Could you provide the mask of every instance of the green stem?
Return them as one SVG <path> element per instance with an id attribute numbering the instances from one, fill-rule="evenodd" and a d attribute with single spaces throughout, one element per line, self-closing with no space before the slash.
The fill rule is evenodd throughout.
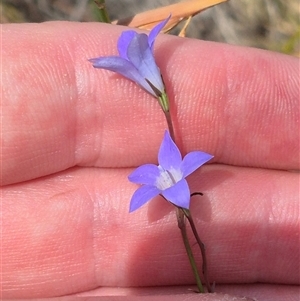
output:
<path id="1" fill-rule="evenodd" d="M 200 248 L 200 249 L 202 256 L 203 261 L 202 270 L 204 278 L 205 283 L 207 287 L 208 292 L 212 294 L 213 290 L 210 284 L 208 275 L 207 262 L 206 252 L 204 243 L 201 240 L 197 232 L 197 230 L 192 218 L 190 211 L 191 210 L 185 209 L 183 208 L 182 210 L 185 216 L 188 220 L 192 229 L 193 233 Z"/>
<path id="2" fill-rule="evenodd" d="M 167 123 L 171 138 L 175 143 L 175 138 L 174 129 L 171 117 L 170 110 L 170 106 L 169 99 L 166 92 L 165 92 L 158 96 L 158 101 L 164 113 Z M 159 94 L 159 91 L 158 92 Z"/>
<path id="3" fill-rule="evenodd" d="M 175 142 L 175 137 L 173 125 L 171 117 L 170 111 L 164 111 L 165 116 L 168 126 L 168 130 L 169 128 L 170 135 L 173 141 Z"/>
<path id="4" fill-rule="evenodd" d="M 194 256 L 193 255 L 191 247 L 188 240 L 186 228 L 185 218 L 185 214 L 182 208 L 177 207 L 176 210 L 178 225 L 179 229 L 180 228 L 183 240 L 186 250 L 192 269 L 195 277 L 197 286 L 200 293 L 204 293 L 204 291 L 202 283 L 199 275 Z"/>
<path id="5" fill-rule="evenodd" d="M 95 3 L 99 9 L 98 17 L 100 22 L 105 23 L 111 23 L 106 7 L 105 0 L 94 0 Z"/>
<path id="6" fill-rule="evenodd" d="M 166 112 L 170 110 L 169 100 L 166 92 L 165 92 L 161 94 L 160 95 L 161 96 L 158 96 L 158 98 L 159 103 L 163 111 Z M 158 91 L 158 95 L 160 92 Z"/>

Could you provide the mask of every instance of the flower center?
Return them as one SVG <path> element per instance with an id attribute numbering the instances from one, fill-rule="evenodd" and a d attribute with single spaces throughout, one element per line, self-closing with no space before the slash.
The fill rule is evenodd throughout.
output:
<path id="1" fill-rule="evenodd" d="M 172 168 L 171 170 L 164 170 L 161 166 L 157 167 L 160 169 L 160 175 L 157 180 L 156 185 L 157 188 L 161 190 L 165 190 L 165 189 L 169 188 L 174 185 L 179 181 L 182 179 L 182 174 L 180 170 L 176 170 Z"/>

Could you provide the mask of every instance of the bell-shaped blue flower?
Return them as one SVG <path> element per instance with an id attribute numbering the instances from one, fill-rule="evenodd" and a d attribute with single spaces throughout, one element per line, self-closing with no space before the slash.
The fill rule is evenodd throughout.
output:
<path id="1" fill-rule="evenodd" d="M 88 60 L 92 62 L 94 67 L 109 70 L 118 73 L 127 78 L 133 81 L 155 97 L 159 97 L 163 94 L 165 90 L 161 74 L 153 55 L 153 48 L 155 39 L 159 33 L 169 20 L 171 16 L 154 27 L 149 34 L 149 36 L 144 33 L 140 34 L 132 30 L 129 30 L 122 33 L 118 41 L 118 48 L 119 56 L 113 56 L 94 58 Z"/>
<path id="2" fill-rule="evenodd" d="M 187 154 L 183 159 L 179 150 L 173 140 L 172 140 L 168 131 L 166 131 L 161 145 L 159 150 L 158 159 L 159 165 L 149 164 L 142 165 L 130 174 L 128 178 L 131 182 L 143 185 L 134 192 L 130 204 L 130 212 L 134 211 L 156 196 L 160 194 L 170 202 L 179 207 L 189 209 L 190 201 L 190 190 L 187 182 L 185 178 L 205 163 L 214 157 L 213 156 L 204 152 L 198 151 L 194 151 Z"/>

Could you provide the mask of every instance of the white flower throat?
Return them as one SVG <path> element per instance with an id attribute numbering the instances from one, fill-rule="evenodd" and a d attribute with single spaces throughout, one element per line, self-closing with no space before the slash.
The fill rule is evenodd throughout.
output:
<path id="1" fill-rule="evenodd" d="M 156 185 L 158 189 L 163 190 L 169 188 L 174 185 L 182 179 L 182 174 L 180 170 L 175 170 L 177 169 L 171 168 L 170 170 L 166 170 L 164 169 L 160 166 L 158 166 L 160 173 L 159 177 L 157 178 Z"/>

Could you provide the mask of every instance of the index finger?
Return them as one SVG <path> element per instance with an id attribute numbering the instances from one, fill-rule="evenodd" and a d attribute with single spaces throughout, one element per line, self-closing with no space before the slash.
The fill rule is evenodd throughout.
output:
<path id="1" fill-rule="evenodd" d="M 98 56 L 116 55 L 116 45 L 118 37 L 125 28 L 106 24 L 50 22 L 41 24 L 3 25 L 3 44 L 2 48 L 3 66 L 2 86 L 3 94 L 2 106 L 3 118 L 1 163 L 2 167 L 2 185 L 30 179 L 60 171 L 75 165 L 110 167 L 126 167 L 156 161 L 157 152 L 166 124 L 157 102 L 133 83 L 108 71 L 94 69 L 86 59 Z M 155 54 L 170 96 L 175 129 L 181 149 L 185 152 L 198 149 L 214 154 L 216 163 L 284 169 L 299 169 L 299 102 L 298 59 L 264 51 L 161 35 L 157 40 Z"/>

